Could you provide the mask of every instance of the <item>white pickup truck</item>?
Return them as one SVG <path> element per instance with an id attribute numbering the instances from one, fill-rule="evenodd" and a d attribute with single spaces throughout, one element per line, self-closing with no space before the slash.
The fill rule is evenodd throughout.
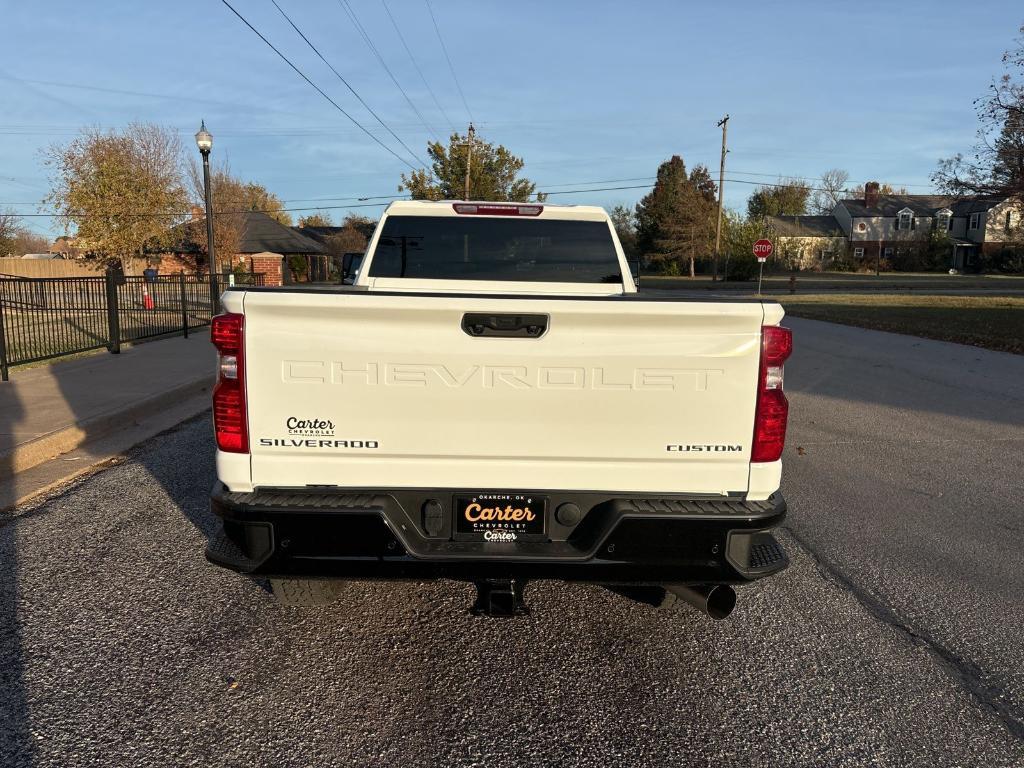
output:
<path id="1" fill-rule="evenodd" d="M 221 361 L 214 397 L 217 478 L 211 505 L 224 524 L 206 554 L 215 564 L 268 578 L 283 600 L 330 595 L 346 578 L 461 579 L 478 585 L 475 613 L 504 614 L 524 612 L 523 583 L 543 578 L 598 583 L 634 599 L 660 605 L 681 598 L 719 619 L 731 611 L 736 597 L 730 585 L 777 573 L 789 562 L 769 530 L 783 520 L 786 508 L 779 490 L 788 405 L 783 392 L 783 364 L 791 349 L 791 333 L 779 326 L 784 310 L 774 301 L 639 293 L 609 218 L 603 208 L 535 204 L 409 201 L 392 203 L 383 215 L 352 285 L 230 288 L 211 330 Z"/>

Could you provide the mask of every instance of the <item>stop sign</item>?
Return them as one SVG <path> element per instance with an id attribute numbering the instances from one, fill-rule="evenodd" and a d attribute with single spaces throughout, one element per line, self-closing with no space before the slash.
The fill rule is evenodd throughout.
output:
<path id="1" fill-rule="evenodd" d="M 770 256 L 772 255 L 774 249 L 771 241 L 767 239 L 758 239 L 753 246 L 752 251 L 758 261 L 763 262 Z"/>

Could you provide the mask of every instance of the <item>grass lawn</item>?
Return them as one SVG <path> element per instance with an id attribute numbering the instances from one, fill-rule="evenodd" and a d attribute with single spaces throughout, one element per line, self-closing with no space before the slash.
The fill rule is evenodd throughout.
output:
<path id="1" fill-rule="evenodd" d="M 996 297 L 925 295 L 857 294 L 819 294 L 815 295 L 773 295 L 784 307 L 789 315 L 978 346 L 1024 355 L 1024 297 Z"/>

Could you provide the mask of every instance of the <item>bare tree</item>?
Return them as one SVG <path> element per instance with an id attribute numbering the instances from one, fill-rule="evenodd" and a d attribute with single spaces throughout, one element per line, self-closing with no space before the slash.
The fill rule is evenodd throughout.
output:
<path id="1" fill-rule="evenodd" d="M 843 169 L 833 168 L 824 172 L 821 177 L 820 182 L 811 199 L 811 207 L 814 212 L 820 215 L 826 215 L 831 214 L 834 208 L 847 192 L 846 188 L 849 180 L 849 173 Z"/>
<path id="2" fill-rule="evenodd" d="M 1015 49 L 1006 50 L 1002 58 L 1005 71 L 1001 77 L 991 83 L 987 95 L 974 101 L 980 124 L 975 145 L 969 157 L 961 153 L 941 161 L 931 180 L 943 191 L 953 194 L 976 194 L 986 196 L 1024 198 L 1024 26 L 1021 26 Z"/>
<path id="3" fill-rule="evenodd" d="M 21 220 L 13 211 L 9 209 L 5 211 L 0 210 L 0 257 L 15 255 L 17 239 L 22 231 Z"/>

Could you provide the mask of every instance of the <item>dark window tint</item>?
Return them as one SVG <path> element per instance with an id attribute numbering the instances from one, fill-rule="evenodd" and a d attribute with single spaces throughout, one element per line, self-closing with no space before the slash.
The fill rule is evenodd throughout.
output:
<path id="1" fill-rule="evenodd" d="M 523 218 L 505 218 L 392 216 L 386 220 L 370 266 L 370 277 L 399 277 L 435 279 L 594 283 L 621 282 L 622 277 L 608 224 L 603 222 L 547 220 Z"/>

